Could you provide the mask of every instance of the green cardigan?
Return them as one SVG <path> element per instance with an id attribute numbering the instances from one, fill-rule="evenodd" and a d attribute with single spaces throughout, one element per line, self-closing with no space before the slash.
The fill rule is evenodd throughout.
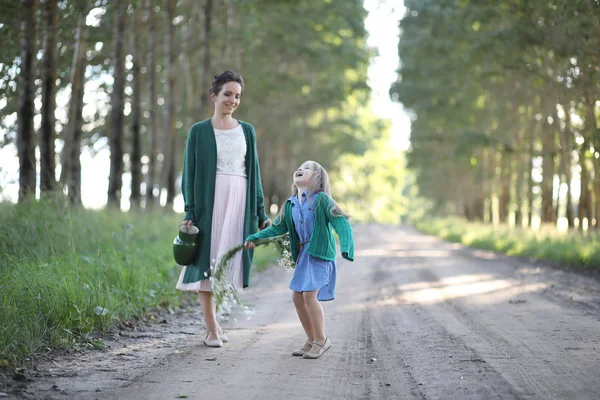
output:
<path id="1" fill-rule="evenodd" d="M 354 262 L 354 245 L 353 234 L 351 226 L 347 219 L 343 216 L 335 216 L 331 214 L 331 209 L 334 204 L 332 199 L 324 192 L 316 193 L 315 206 L 315 216 L 313 230 L 309 243 L 306 244 L 308 254 L 327 260 L 334 260 L 336 257 L 336 242 L 332 230 L 332 226 L 338 235 L 340 242 L 342 257 Z M 294 226 L 292 211 L 292 204 L 291 200 L 287 200 L 284 207 L 284 222 L 279 215 L 270 227 L 247 237 L 245 241 L 251 241 L 281 235 L 289 231 L 290 241 L 290 249 L 294 261 L 298 259 L 299 239 Z"/>
<path id="2" fill-rule="evenodd" d="M 200 246 L 197 257 L 194 263 L 187 267 L 183 279 L 183 283 L 195 282 L 210 278 L 210 258 L 212 218 L 215 190 L 217 155 L 217 146 L 213 127 L 210 118 L 193 125 L 190 130 L 186 148 L 182 181 L 182 190 L 185 206 L 185 215 L 184 220 L 191 220 L 200 230 Z M 255 132 L 253 126 L 243 121 L 238 121 L 242 126 L 245 136 L 247 148 L 246 159 L 247 191 L 244 221 L 244 233 L 240 240 L 240 245 L 244 237 L 258 231 L 258 226 L 268 219 L 264 209 L 264 199 L 257 152 Z M 253 256 L 253 251 L 245 250 L 242 257 L 243 261 L 243 284 L 245 288 L 249 285 L 250 268 Z"/>

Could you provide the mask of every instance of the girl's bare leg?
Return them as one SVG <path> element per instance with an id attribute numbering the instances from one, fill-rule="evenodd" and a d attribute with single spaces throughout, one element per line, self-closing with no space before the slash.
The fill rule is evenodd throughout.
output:
<path id="1" fill-rule="evenodd" d="M 308 292 L 303 293 L 304 302 L 305 302 L 314 332 L 314 341 L 320 343 L 324 343 L 326 338 L 324 328 L 324 314 L 323 309 L 320 303 L 317 299 L 318 290 L 314 291 Z"/>
<path id="2" fill-rule="evenodd" d="M 298 316 L 309 341 L 312 343 L 315 339 L 315 335 L 313 327 L 307 306 L 304 299 L 303 293 L 299 292 L 293 291 L 293 302 L 295 306 Z"/>

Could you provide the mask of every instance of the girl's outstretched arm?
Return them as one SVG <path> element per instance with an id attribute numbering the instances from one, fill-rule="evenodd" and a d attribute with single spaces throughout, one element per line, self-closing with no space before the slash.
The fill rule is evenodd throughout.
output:
<path id="1" fill-rule="evenodd" d="M 354 241 L 352 228 L 347 218 L 342 215 L 333 215 L 331 211 L 335 203 L 331 197 L 324 193 L 321 193 L 321 205 L 325 208 L 324 212 L 326 217 L 338 235 L 340 242 L 341 251 L 342 257 L 351 261 L 354 261 Z"/>
<path id="2" fill-rule="evenodd" d="M 246 243 L 254 241 L 258 239 L 263 239 L 272 237 L 282 235 L 288 232 L 288 229 L 284 221 L 282 221 L 279 215 L 272 224 L 268 228 L 247 237 L 245 241 Z"/>

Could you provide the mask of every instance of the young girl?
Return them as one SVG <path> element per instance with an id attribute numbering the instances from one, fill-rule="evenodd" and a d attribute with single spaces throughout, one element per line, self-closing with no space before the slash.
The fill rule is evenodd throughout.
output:
<path id="1" fill-rule="evenodd" d="M 301 348 L 293 352 L 292 356 L 302 356 L 309 359 L 317 359 L 331 347 L 331 343 L 325 334 L 323 309 L 319 301 L 327 301 L 335 299 L 336 273 L 336 245 L 332 227 L 338 234 L 341 246 L 342 256 L 353 262 L 354 254 L 353 232 L 346 215 L 331 197 L 328 173 L 321 165 L 313 161 L 306 161 L 293 173 L 292 197 L 286 201 L 272 226 L 258 233 L 248 236 L 245 243 L 246 248 L 254 248 L 254 240 L 276 236 L 289 232 L 291 253 L 296 265 L 289 288 L 293 291 L 293 300 L 298 316 L 307 336 L 307 341 Z"/>

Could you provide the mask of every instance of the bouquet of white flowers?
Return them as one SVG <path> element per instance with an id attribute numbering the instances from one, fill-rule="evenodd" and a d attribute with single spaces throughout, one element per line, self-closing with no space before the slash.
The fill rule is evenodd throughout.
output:
<path id="1" fill-rule="evenodd" d="M 289 234 L 286 233 L 277 240 L 274 243 L 281 257 L 278 261 L 278 264 L 288 271 L 293 271 L 295 268 L 295 263 L 289 250 L 290 244 Z"/>
<path id="2" fill-rule="evenodd" d="M 213 295 L 217 307 L 220 311 L 225 313 L 229 312 L 236 303 L 243 308 L 247 308 L 238 296 L 236 290 L 227 278 L 226 270 L 228 265 L 238 251 L 242 250 L 245 245 L 241 244 L 228 250 L 223 256 L 218 264 L 213 260 L 211 268 L 214 272 L 211 278 L 213 285 Z M 295 263 L 289 250 L 290 241 L 288 232 L 286 234 L 265 239 L 259 239 L 253 242 L 256 246 L 274 243 L 281 257 L 278 264 L 289 271 L 293 271 L 295 267 Z"/>

